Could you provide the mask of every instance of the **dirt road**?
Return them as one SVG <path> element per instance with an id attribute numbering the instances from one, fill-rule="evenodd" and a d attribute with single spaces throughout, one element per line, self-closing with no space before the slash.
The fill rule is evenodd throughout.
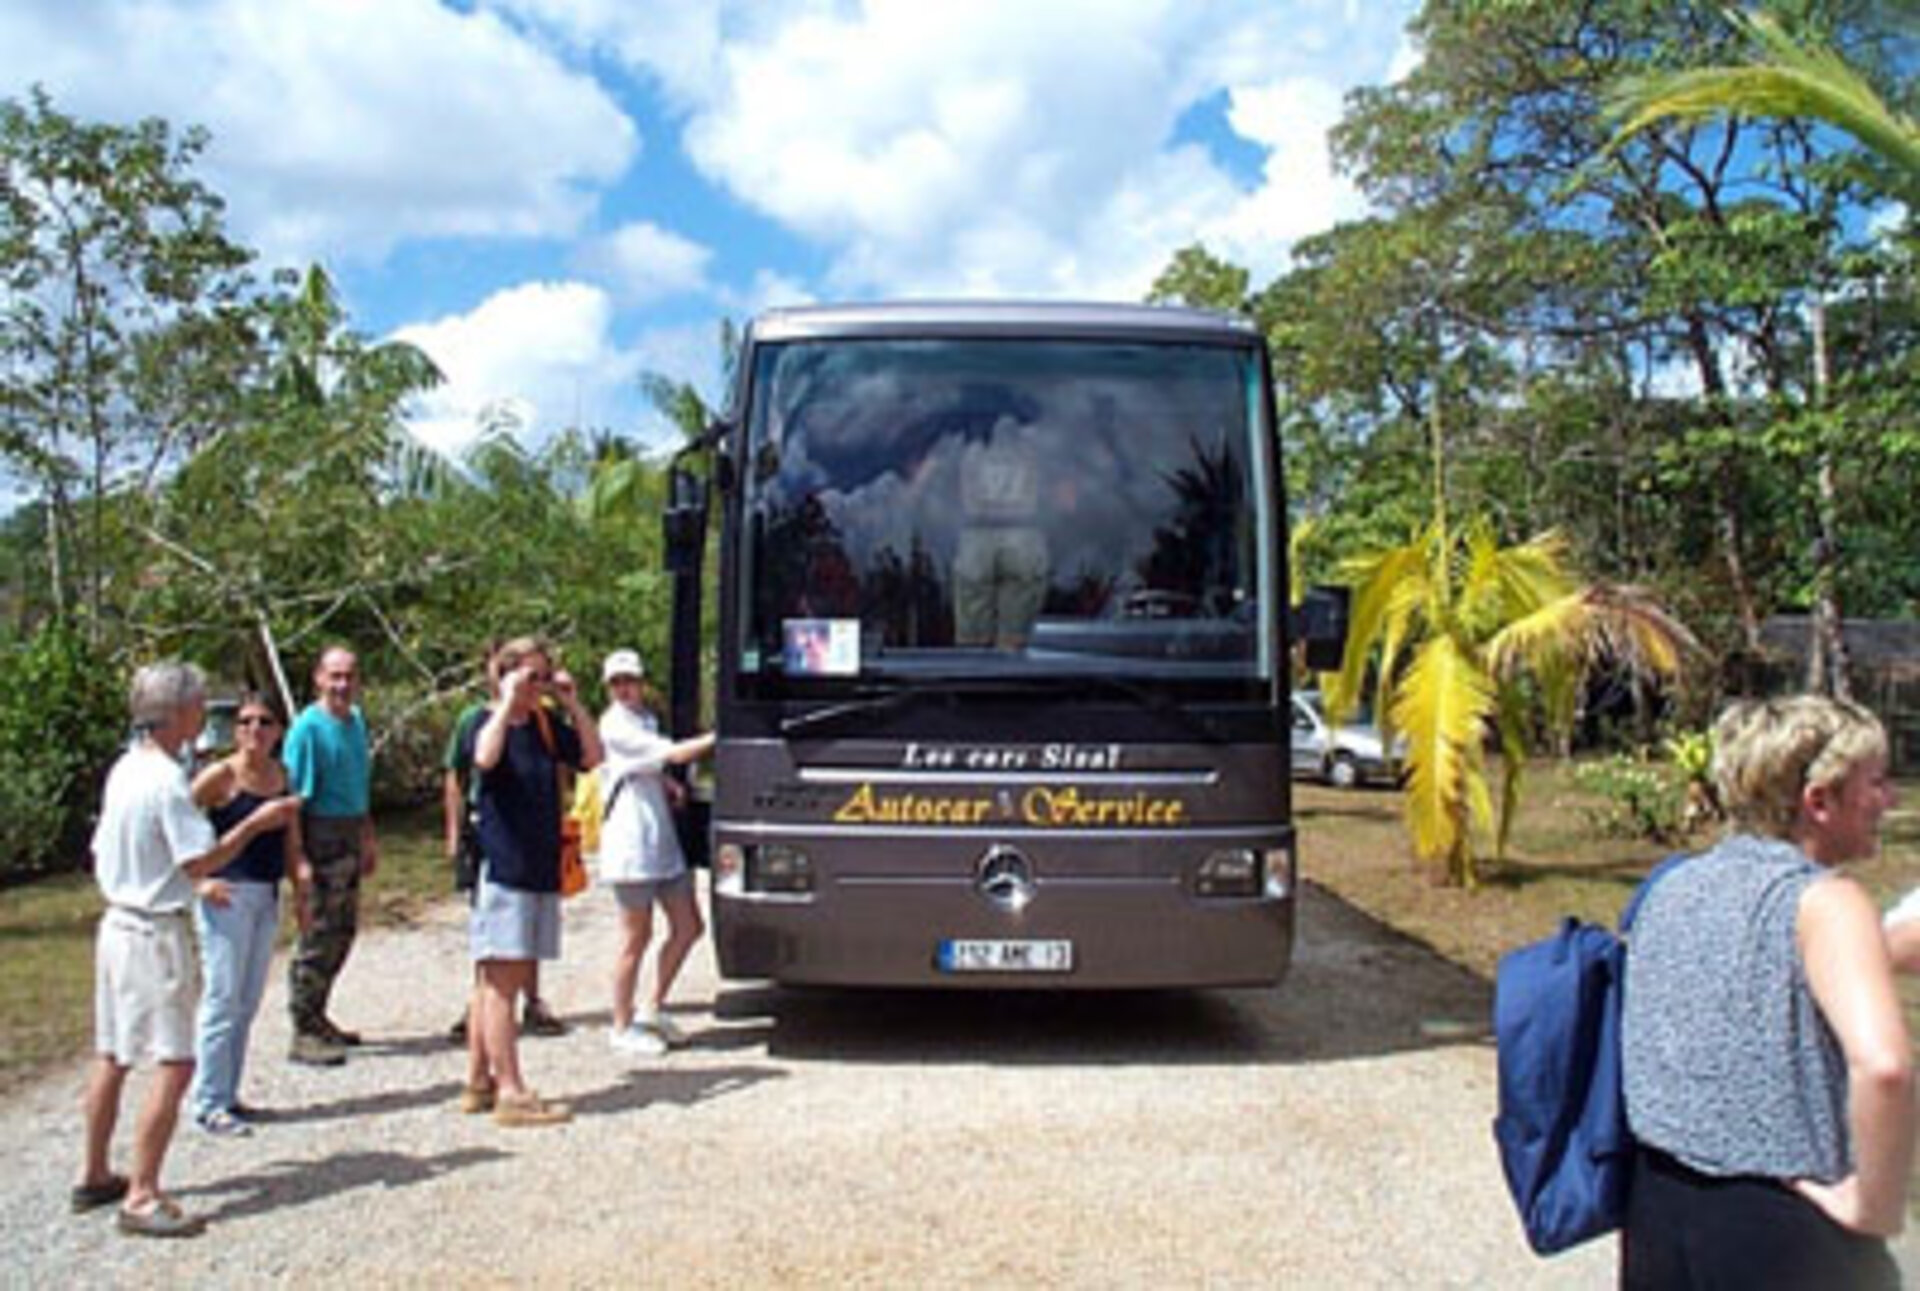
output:
<path id="1" fill-rule="evenodd" d="M 184 1129 L 167 1168 L 170 1190 L 214 1222 L 205 1238 L 169 1246 L 117 1236 L 107 1216 L 64 1213 L 78 1148 L 77 1069 L 26 1090 L 0 1117 L 0 1280 L 10 1285 L 472 1284 L 726 1286 L 1608 1286 L 1613 1272 L 1609 1242 L 1545 1263 L 1528 1255 L 1506 1203 L 1488 1133 L 1494 1095 L 1485 985 L 1315 890 L 1305 905 L 1296 971 L 1280 991 L 1139 996 L 819 995 L 716 984 L 704 949 L 690 967 L 680 1016 L 696 1043 L 662 1062 L 627 1064 L 607 1051 L 602 983 L 614 921 L 604 892 L 570 903 L 565 960 L 549 969 L 549 994 L 576 1025 L 567 1038 L 528 1041 L 524 1061 L 543 1092 L 573 1100 L 579 1119 L 558 1130 L 505 1131 L 448 1110 L 464 1068 L 442 1037 L 467 980 L 461 908 L 448 906 L 418 928 L 365 938 L 343 978 L 337 1016 L 369 1032 L 370 1045 L 343 1070 L 290 1067 L 278 972 L 257 1032 L 245 1096 L 277 1113 L 252 1139 L 220 1142 Z"/>

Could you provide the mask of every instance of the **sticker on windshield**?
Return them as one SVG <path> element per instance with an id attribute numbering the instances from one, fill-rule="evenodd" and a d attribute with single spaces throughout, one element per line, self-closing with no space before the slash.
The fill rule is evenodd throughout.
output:
<path id="1" fill-rule="evenodd" d="M 859 621 L 855 619 L 788 619 L 783 621 L 784 665 L 787 675 L 834 676 L 854 676 L 859 672 Z"/>

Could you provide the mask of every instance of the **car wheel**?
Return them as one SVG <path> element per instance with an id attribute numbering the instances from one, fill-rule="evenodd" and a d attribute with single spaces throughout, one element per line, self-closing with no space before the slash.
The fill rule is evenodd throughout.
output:
<path id="1" fill-rule="evenodd" d="M 1343 753 L 1336 753 L 1330 760 L 1327 767 L 1326 777 L 1329 784 L 1340 789 L 1351 789 L 1358 785 L 1361 779 L 1358 765 L 1350 755 Z"/>

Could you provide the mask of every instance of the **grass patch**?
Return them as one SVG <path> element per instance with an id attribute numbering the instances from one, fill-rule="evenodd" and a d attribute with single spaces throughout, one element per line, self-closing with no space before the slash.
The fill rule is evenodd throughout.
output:
<path id="1" fill-rule="evenodd" d="M 1483 862 L 1480 888 L 1473 892 L 1438 885 L 1413 858 L 1401 820 L 1402 795 L 1391 790 L 1339 791 L 1309 784 L 1295 785 L 1295 805 L 1304 874 L 1350 903 L 1426 944 L 1453 961 L 1489 977 L 1504 951 L 1547 934 L 1566 914 L 1611 923 L 1646 871 L 1672 850 L 1705 848 L 1713 839 L 1711 832 L 1670 844 L 1604 836 L 1589 821 L 1599 799 L 1576 783 L 1571 766 L 1539 762 L 1528 769 L 1504 862 Z M 1920 880 L 1920 780 L 1900 784 L 1901 807 L 1885 819 L 1879 857 L 1847 868 L 1885 907 Z M 1920 982 L 1908 997 L 1920 998 Z"/>
<path id="2" fill-rule="evenodd" d="M 85 1053 L 91 1044 L 95 929 L 103 903 L 90 875 L 67 874 L 0 889 L 0 956 L 4 956 L 5 972 L 0 974 L 0 1090 L 15 1087 L 46 1067 Z M 381 865 L 362 897 L 362 926 L 411 926 L 426 908 L 451 893 L 451 878 L 443 855 L 438 808 L 434 807 L 380 817 Z M 283 914 L 282 944 L 292 939 L 293 920 Z"/>

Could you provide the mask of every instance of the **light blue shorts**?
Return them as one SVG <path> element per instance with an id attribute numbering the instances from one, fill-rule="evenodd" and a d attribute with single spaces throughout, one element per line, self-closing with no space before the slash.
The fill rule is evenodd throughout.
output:
<path id="1" fill-rule="evenodd" d="M 615 881 L 610 884 L 617 902 L 622 909 L 632 911 L 644 911 L 657 901 L 681 892 L 692 891 L 692 872 L 684 870 L 674 877 L 658 880 L 627 880 Z"/>
<path id="2" fill-rule="evenodd" d="M 560 894 L 533 892 L 501 886 L 483 877 L 477 886 L 470 918 L 470 951 L 474 962 L 551 960 L 559 958 L 560 947 Z"/>

